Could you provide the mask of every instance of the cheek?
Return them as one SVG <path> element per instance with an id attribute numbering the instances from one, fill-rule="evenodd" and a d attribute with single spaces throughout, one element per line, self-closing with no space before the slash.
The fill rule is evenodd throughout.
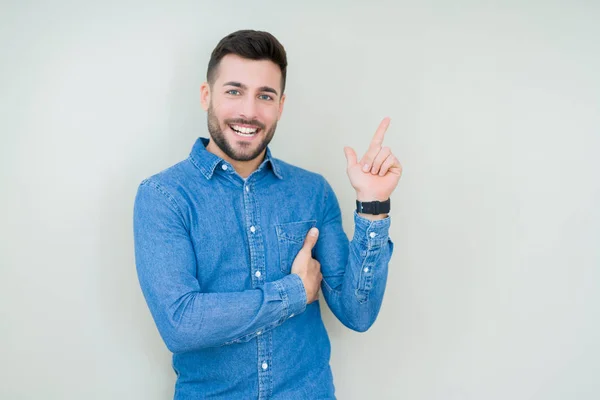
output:
<path id="1" fill-rule="evenodd" d="M 225 103 L 219 103 L 217 104 L 213 104 L 213 110 L 214 114 L 219 121 L 221 122 L 225 120 L 225 119 L 234 118 L 236 117 L 235 111 L 232 106 Z"/>
<path id="2" fill-rule="evenodd" d="M 270 125 L 277 121 L 279 115 L 279 111 L 277 107 L 266 107 L 260 112 L 259 117 L 260 119 L 269 125 Z"/>

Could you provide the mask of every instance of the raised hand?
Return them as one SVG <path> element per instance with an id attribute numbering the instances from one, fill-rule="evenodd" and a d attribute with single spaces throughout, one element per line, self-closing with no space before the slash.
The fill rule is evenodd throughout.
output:
<path id="1" fill-rule="evenodd" d="M 390 124 L 390 118 L 386 117 L 381 122 L 371 141 L 370 146 L 358 163 L 355 151 L 350 147 L 345 147 L 344 150 L 347 161 L 347 174 L 352 185 L 356 191 L 358 201 L 384 201 L 388 199 L 396 187 L 402 175 L 402 167 L 399 161 L 392 153 L 390 147 L 383 147 L 384 136 Z"/>

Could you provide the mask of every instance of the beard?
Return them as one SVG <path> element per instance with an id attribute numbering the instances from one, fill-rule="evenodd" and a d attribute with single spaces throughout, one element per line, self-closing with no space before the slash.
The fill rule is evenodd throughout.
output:
<path id="1" fill-rule="evenodd" d="M 277 125 L 276 121 L 264 135 L 263 139 L 259 142 L 257 147 L 253 149 L 250 147 L 255 143 L 248 143 L 240 140 L 238 144 L 240 148 L 236 149 L 228 142 L 215 114 L 211 102 L 207 112 L 208 128 L 211 138 L 220 149 L 231 159 L 237 161 L 249 161 L 257 158 L 270 143 L 274 135 Z M 235 124 L 255 125 L 261 129 L 256 134 L 262 134 L 265 130 L 265 125 L 255 120 L 250 121 L 241 119 L 228 119 L 223 122 L 228 126 Z"/>

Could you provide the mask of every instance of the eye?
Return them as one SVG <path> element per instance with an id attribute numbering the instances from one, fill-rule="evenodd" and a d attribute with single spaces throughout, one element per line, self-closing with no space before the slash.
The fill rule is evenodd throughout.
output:
<path id="1" fill-rule="evenodd" d="M 229 90 L 225 93 L 233 95 L 238 95 L 241 93 L 237 90 L 233 89 L 231 90 Z"/>
<path id="2" fill-rule="evenodd" d="M 271 100 L 273 99 L 270 95 L 263 94 L 259 95 L 259 97 L 261 100 Z"/>

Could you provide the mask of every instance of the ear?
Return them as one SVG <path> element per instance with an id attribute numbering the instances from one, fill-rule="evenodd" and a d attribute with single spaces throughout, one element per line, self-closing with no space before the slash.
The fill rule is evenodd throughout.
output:
<path id="1" fill-rule="evenodd" d="M 280 119 L 284 108 L 284 104 L 286 97 L 286 96 L 284 93 L 281 97 L 279 105 L 278 118 L 278 122 Z"/>
<path id="2" fill-rule="evenodd" d="M 208 82 L 204 82 L 201 86 L 200 91 L 200 97 L 202 108 L 206 111 L 208 110 L 210 103 L 210 86 Z"/>

